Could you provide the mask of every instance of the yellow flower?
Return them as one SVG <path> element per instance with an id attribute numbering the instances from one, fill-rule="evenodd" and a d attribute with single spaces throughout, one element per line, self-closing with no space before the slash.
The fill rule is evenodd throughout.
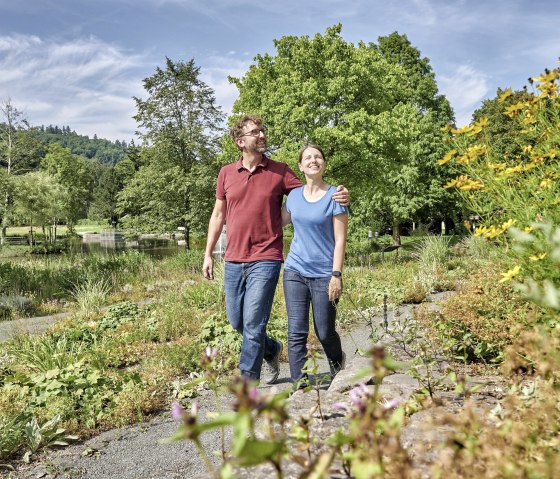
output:
<path id="1" fill-rule="evenodd" d="M 484 187 L 484 185 L 481 181 L 477 180 L 472 180 L 470 179 L 463 184 L 457 187 L 461 190 L 464 191 L 480 190 Z"/>
<path id="2" fill-rule="evenodd" d="M 482 131 L 483 128 L 487 126 L 489 121 L 487 117 L 483 117 L 478 120 L 470 127 L 470 131 L 466 132 L 467 136 L 473 136 Z"/>
<path id="3" fill-rule="evenodd" d="M 540 186 L 541 189 L 545 189 L 550 188 L 552 184 L 552 180 L 550 179 L 545 179 L 541 181 Z"/>
<path id="4" fill-rule="evenodd" d="M 489 163 L 487 164 L 488 168 L 489 168 L 496 171 L 501 171 L 505 169 L 507 165 L 507 163 L 503 162 L 505 163 Z"/>
<path id="5" fill-rule="evenodd" d="M 547 256 L 547 252 L 536 255 L 533 255 L 528 258 L 532 261 L 539 261 L 543 259 Z"/>
<path id="6" fill-rule="evenodd" d="M 513 219 L 510 219 L 502 224 L 501 228 L 505 231 L 506 230 L 514 224 L 515 224 L 517 220 Z"/>
<path id="7" fill-rule="evenodd" d="M 554 69 L 552 70 L 545 70 L 545 74 L 538 77 L 533 78 L 534 81 L 537 81 L 543 83 L 549 83 L 555 81 L 559 76 L 559 71 L 558 69 Z"/>
<path id="8" fill-rule="evenodd" d="M 531 226 L 527 226 L 529 227 L 525 227 L 523 231 L 527 233 L 529 233 L 533 231 L 535 229 Z"/>
<path id="9" fill-rule="evenodd" d="M 502 279 L 498 282 L 503 283 L 511 280 L 519 274 L 521 267 L 518 265 L 512 269 L 508 271 L 505 273 L 499 273 L 503 276 Z"/>
<path id="10" fill-rule="evenodd" d="M 451 158 L 457 154 L 457 150 L 453 149 L 447 153 L 443 158 L 437 161 L 438 166 L 439 165 L 443 165 L 447 163 L 451 160 Z"/>
<path id="11" fill-rule="evenodd" d="M 503 102 L 504 101 L 511 96 L 512 96 L 513 92 L 511 87 L 509 88 L 499 95 L 498 100 L 499 102 Z"/>
<path id="12" fill-rule="evenodd" d="M 466 150 L 464 155 L 462 155 L 457 158 L 458 163 L 469 165 L 471 161 L 473 161 L 478 157 L 487 153 L 489 149 L 487 145 L 476 144 L 471 146 Z"/>
<path id="13" fill-rule="evenodd" d="M 520 111 L 529 106 L 525 103 L 520 102 L 513 105 L 511 105 L 505 108 L 505 112 L 504 113 L 508 116 L 512 118 Z"/>
<path id="14" fill-rule="evenodd" d="M 510 219 L 501 225 L 497 225 L 483 226 L 477 227 L 475 231 L 475 236 L 482 236 L 491 239 L 496 237 L 502 234 L 514 224 L 516 223 L 516 219 Z"/>
<path id="15" fill-rule="evenodd" d="M 486 236 L 486 234 L 488 231 L 488 227 L 484 226 L 479 226 L 481 227 L 476 227 L 474 234 L 476 236 Z"/>
<path id="16" fill-rule="evenodd" d="M 539 167 L 538 166 L 536 163 L 532 162 L 527 164 L 524 166 L 524 171 L 530 171 L 535 168 Z"/>
<path id="17" fill-rule="evenodd" d="M 464 191 L 478 190 L 483 189 L 484 185 L 481 181 L 477 180 L 473 180 L 469 178 L 465 175 L 460 175 L 460 176 L 452 180 L 445 185 L 444 186 L 445 189 L 454 187 Z"/>
<path id="18" fill-rule="evenodd" d="M 456 135 L 459 134 L 463 134 L 468 133 L 472 130 L 472 126 L 466 125 L 458 129 L 454 128 L 451 128 L 451 133 Z"/>
<path id="19" fill-rule="evenodd" d="M 516 165 L 518 166 L 508 168 L 505 170 L 500 172 L 496 175 L 498 179 L 504 179 L 516 173 L 520 172 L 524 169 L 523 165 Z"/>

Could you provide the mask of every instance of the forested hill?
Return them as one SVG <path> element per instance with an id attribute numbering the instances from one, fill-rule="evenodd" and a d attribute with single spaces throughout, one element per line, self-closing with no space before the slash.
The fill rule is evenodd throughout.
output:
<path id="1" fill-rule="evenodd" d="M 49 125 L 34 128 L 37 139 L 42 143 L 46 144 L 57 143 L 66 148 L 69 148 L 73 154 L 82 156 L 91 159 L 96 159 L 103 163 L 110 164 L 114 164 L 119 161 L 124 157 L 127 144 L 125 140 L 113 142 L 105 139 L 97 138 L 96 134 L 92 139 L 85 135 L 79 135 L 68 126 L 61 127 Z"/>

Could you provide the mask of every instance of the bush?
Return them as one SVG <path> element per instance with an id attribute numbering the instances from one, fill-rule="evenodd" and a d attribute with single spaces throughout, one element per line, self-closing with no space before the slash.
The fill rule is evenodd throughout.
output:
<path id="1" fill-rule="evenodd" d="M 441 312 L 437 317 L 441 327 L 445 329 L 444 333 L 455 342 L 456 353 L 465 360 L 476 360 L 498 362 L 503 360 L 505 347 L 513 342 L 523 328 L 532 323 L 537 321 L 542 312 L 539 308 L 524 301 L 509 284 L 499 282 L 500 277 L 495 266 L 476 271 L 465 281 L 461 285 L 456 294 L 446 301 Z M 428 323 L 432 322 L 434 318 L 429 318 Z"/>

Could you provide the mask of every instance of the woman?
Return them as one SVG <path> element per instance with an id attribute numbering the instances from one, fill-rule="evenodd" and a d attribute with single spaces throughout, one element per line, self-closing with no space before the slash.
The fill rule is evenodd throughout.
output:
<path id="1" fill-rule="evenodd" d="M 294 237 L 284 267 L 283 284 L 288 316 L 288 356 L 290 365 L 291 381 L 304 383 L 306 379 L 303 369 L 307 358 L 307 341 L 309 329 L 309 306 L 312 305 L 315 332 L 322 345 L 329 362 L 332 376 L 344 367 L 345 355 L 342 350 L 340 338 L 335 328 L 336 304 L 342 292 L 342 272 L 346 243 L 348 220 L 348 210 L 331 199 L 337 187 L 328 185 L 323 179 L 326 163 L 322 149 L 316 145 L 307 145 L 299 152 L 298 165 L 306 179 L 306 184 L 291 191 L 282 212 L 283 225 L 292 223 L 294 227 Z"/>

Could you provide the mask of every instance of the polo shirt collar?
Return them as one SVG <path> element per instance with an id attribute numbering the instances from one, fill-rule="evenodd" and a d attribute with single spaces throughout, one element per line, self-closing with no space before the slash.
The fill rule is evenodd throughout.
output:
<path id="1" fill-rule="evenodd" d="M 257 166 L 257 167 L 266 168 L 268 164 L 269 160 L 265 155 L 263 155 L 262 160 Z M 240 171 L 245 168 L 243 165 L 243 159 L 242 155 L 236 164 L 236 167 L 239 172 Z"/>

